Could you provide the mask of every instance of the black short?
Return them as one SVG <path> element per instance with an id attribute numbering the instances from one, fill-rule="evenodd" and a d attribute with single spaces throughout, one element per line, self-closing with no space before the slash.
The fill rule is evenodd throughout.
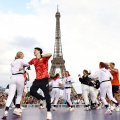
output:
<path id="1" fill-rule="evenodd" d="M 115 93 L 119 93 L 119 86 L 112 85 L 112 89 L 113 95 Z"/>

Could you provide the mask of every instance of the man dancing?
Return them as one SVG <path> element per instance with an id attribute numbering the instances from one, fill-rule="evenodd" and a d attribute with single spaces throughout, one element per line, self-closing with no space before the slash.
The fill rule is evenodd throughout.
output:
<path id="1" fill-rule="evenodd" d="M 42 55 L 42 49 L 37 47 L 36 47 L 34 51 L 34 56 L 35 54 L 36 58 L 33 58 L 29 63 L 30 65 L 34 64 L 36 72 L 36 78 L 33 83 L 30 89 L 30 94 L 35 97 L 39 100 L 41 99 L 42 100 L 46 100 L 47 106 L 47 120 L 51 120 L 52 119 L 52 115 L 50 111 L 51 107 L 51 105 L 49 92 L 48 77 L 49 79 L 48 70 L 48 61 L 52 55 L 53 54 L 49 53 L 44 55 Z M 39 88 L 42 90 L 45 96 L 46 97 L 44 97 L 37 93 L 37 92 Z"/>

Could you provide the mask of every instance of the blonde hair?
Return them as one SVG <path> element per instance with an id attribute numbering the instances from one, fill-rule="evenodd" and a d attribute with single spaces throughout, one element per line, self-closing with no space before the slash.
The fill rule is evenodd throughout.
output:
<path id="1" fill-rule="evenodd" d="M 24 52 L 19 52 L 21 51 L 17 52 L 16 57 L 15 55 L 15 59 L 19 59 L 23 53 Z"/>

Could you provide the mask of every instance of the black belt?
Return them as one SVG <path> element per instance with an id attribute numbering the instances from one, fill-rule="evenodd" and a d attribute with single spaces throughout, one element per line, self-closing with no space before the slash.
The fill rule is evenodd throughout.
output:
<path id="1" fill-rule="evenodd" d="M 14 73 L 16 74 L 11 74 L 13 75 L 24 74 L 22 73 Z"/>
<path id="2" fill-rule="evenodd" d="M 112 81 L 110 80 L 104 80 L 106 81 L 102 81 L 101 83 L 109 81 Z"/>
<path id="3" fill-rule="evenodd" d="M 64 89 L 73 88 L 71 87 L 64 87 Z"/>
<path id="4" fill-rule="evenodd" d="M 55 88 L 60 88 L 58 87 L 52 87 Z"/>

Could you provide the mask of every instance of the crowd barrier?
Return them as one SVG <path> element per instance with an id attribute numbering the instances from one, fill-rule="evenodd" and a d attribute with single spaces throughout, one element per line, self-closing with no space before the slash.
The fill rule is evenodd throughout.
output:
<path id="1" fill-rule="evenodd" d="M 32 107 L 39 107 L 41 105 L 37 104 L 23 104 L 23 107 L 27 108 Z M 84 104 L 73 104 L 74 109 L 75 108 L 84 107 L 86 105 Z M 65 107 L 69 107 L 65 104 L 58 104 L 57 107 L 60 108 Z M 0 109 L 4 108 L 5 106 L 0 105 Z M 54 105 L 55 104 L 51 104 L 52 108 Z"/>
<path id="2" fill-rule="evenodd" d="M 32 107 L 39 107 L 41 105 L 37 104 L 23 104 L 23 107 L 27 108 Z M 84 107 L 85 104 L 73 104 L 74 109 L 75 108 Z M 67 107 L 67 105 L 65 104 L 58 104 L 57 107 L 59 108 L 63 107 Z M 53 106 L 53 104 L 50 105 Z"/>

